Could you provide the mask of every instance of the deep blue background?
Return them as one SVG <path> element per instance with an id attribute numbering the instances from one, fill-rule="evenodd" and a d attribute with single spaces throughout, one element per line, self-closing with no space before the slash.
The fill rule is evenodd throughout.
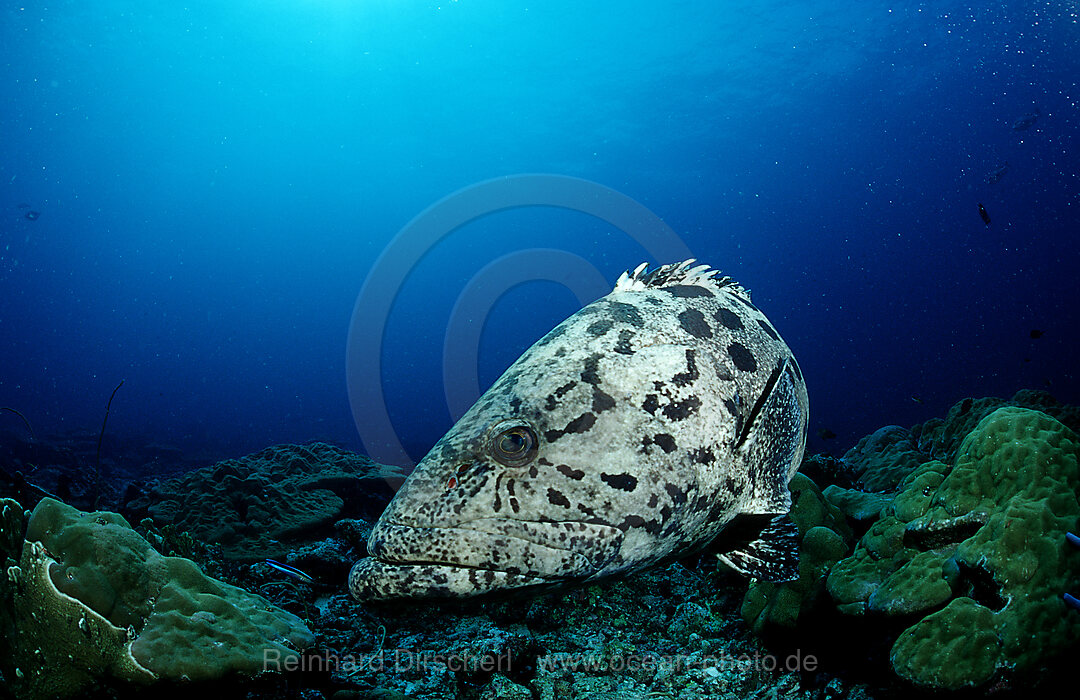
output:
<path id="1" fill-rule="evenodd" d="M 965 396 L 1008 395 L 1020 388 L 1048 388 L 1064 401 L 1080 402 L 1076 367 L 1080 210 L 1077 146 L 1080 25 L 1071 3 L 1007 2 L 999 6 L 865 2 L 844 10 L 835 2 L 445 2 L 235 0 L 230 2 L 101 1 L 8 4 L 0 17 L 0 404 L 24 411 L 39 433 L 98 429 L 111 388 L 125 378 L 110 415 L 110 430 L 217 455 L 241 454 L 275 442 L 325 439 L 360 448 L 345 388 L 345 340 L 356 295 L 380 251 L 409 220 L 445 195 L 491 177 L 531 172 L 572 175 L 614 188 L 646 205 L 676 230 L 698 258 L 741 280 L 792 346 L 809 382 L 813 432 L 828 427 L 840 436 L 829 444 L 812 435 L 810 449 L 839 451 L 881 424 L 924 421 Z M 458 230 L 418 265 L 393 308 L 384 345 L 389 409 L 402 440 L 418 456 L 451 425 L 442 392 L 442 341 L 454 299 L 478 270 L 504 253 L 531 247 L 559 248 L 587 258 L 611 281 L 646 255 L 622 233 L 584 215 L 532 208 L 493 215 Z M 531 342 L 576 308 L 572 294 L 550 282 L 530 282 L 513 290 L 491 310 L 480 347 L 480 377 L 488 384 Z M 1014 120 L 1038 107 L 1042 116 L 1028 132 L 1012 131 Z M 1004 160 L 1011 169 L 996 185 L 983 178 Z M 980 221 L 976 203 L 984 202 L 994 223 Z"/>

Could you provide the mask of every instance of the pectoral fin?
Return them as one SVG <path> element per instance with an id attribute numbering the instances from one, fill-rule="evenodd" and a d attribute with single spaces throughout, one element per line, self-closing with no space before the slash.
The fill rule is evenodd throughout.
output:
<path id="1" fill-rule="evenodd" d="M 717 555 L 718 559 L 740 573 L 754 578 L 776 583 L 796 580 L 798 576 L 798 556 L 799 544 L 797 527 L 788 514 L 784 513 L 772 517 L 760 531 L 756 539 L 735 549 Z"/>

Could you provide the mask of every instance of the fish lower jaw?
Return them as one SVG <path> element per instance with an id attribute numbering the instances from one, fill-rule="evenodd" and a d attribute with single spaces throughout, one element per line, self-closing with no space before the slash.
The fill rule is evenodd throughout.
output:
<path id="1" fill-rule="evenodd" d="M 394 563 L 368 557 L 360 560 L 353 566 L 349 576 L 349 589 L 354 598 L 362 602 L 408 598 L 448 598 L 469 597 L 496 591 L 547 585 L 557 582 L 542 577 L 482 568 L 440 563 Z"/>
<path id="2" fill-rule="evenodd" d="M 356 599 L 365 600 L 410 597 L 456 597 L 477 595 L 496 590 L 555 584 L 571 580 L 588 579 L 599 575 L 617 553 L 622 540 L 622 533 L 612 527 L 573 522 L 561 523 L 549 522 L 541 523 L 488 518 L 466 522 L 454 527 L 415 527 L 381 520 L 372 531 L 368 544 L 369 557 L 356 562 L 350 574 L 350 589 Z"/>

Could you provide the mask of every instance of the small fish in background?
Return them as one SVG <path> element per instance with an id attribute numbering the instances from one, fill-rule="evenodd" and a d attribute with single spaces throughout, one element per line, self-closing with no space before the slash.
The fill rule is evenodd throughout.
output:
<path id="1" fill-rule="evenodd" d="M 1041 114 L 1037 108 L 1032 112 L 1026 113 L 1015 121 L 1012 126 L 1012 131 L 1025 131 L 1035 124 Z"/>
<path id="2" fill-rule="evenodd" d="M 979 214 L 982 220 L 986 226 L 990 225 L 991 221 L 990 217 L 986 209 L 982 203 L 979 203 L 978 206 Z"/>
<path id="3" fill-rule="evenodd" d="M 315 584 L 315 580 L 311 576 L 296 568 L 276 561 L 271 559 L 266 559 L 265 563 L 271 567 L 291 578 L 310 584 Z"/>
<path id="4" fill-rule="evenodd" d="M 1039 339 L 1044 335 L 1044 331 L 1037 329 L 1032 329 L 1029 334 L 1030 339 Z"/>
<path id="5" fill-rule="evenodd" d="M 835 439 L 838 435 L 831 430 L 826 428 L 822 428 L 817 431 L 820 438 L 826 440 Z"/>
<path id="6" fill-rule="evenodd" d="M 1006 161 L 999 165 L 992 170 L 985 176 L 984 181 L 988 184 L 995 184 L 1001 180 L 1009 170 L 1010 168 L 1008 161 Z"/>
<path id="7" fill-rule="evenodd" d="M 34 221 L 38 219 L 40 215 L 39 211 L 32 210 L 28 210 L 23 217 L 31 221 Z"/>
<path id="8" fill-rule="evenodd" d="M 913 395 L 910 397 L 912 401 L 920 405 L 924 403 L 922 398 L 917 395 Z"/>

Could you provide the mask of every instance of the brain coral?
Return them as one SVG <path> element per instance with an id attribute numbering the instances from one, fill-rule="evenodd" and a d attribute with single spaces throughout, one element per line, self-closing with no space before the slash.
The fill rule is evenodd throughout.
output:
<path id="1" fill-rule="evenodd" d="M 240 459 L 229 460 L 170 479 L 155 486 L 148 496 L 148 512 L 159 525 L 171 524 L 205 541 L 219 544 L 225 556 L 234 560 L 251 561 L 278 557 L 302 542 L 305 537 L 343 517 L 360 515 L 375 519 L 394 492 L 388 481 L 402 477 L 396 468 L 380 465 L 364 456 L 321 443 L 305 445 L 277 445 Z"/>
<path id="2" fill-rule="evenodd" d="M 950 689 L 983 685 L 995 677 L 1005 678 L 1030 672 L 1080 639 L 1080 616 L 1067 614 L 1061 593 L 1080 578 L 1080 557 L 1067 556 L 1065 533 L 1076 528 L 1080 514 L 1078 462 L 1080 447 L 1076 433 L 1041 411 L 1005 406 L 986 414 L 958 445 L 954 466 L 938 461 L 928 461 L 903 478 L 896 496 L 862 538 L 853 554 L 832 567 L 826 587 L 844 613 L 920 618 L 896 640 L 889 658 L 897 674 L 921 686 Z"/>
<path id="3" fill-rule="evenodd" d="M 116 513 L 84 513 L 48 497 L 40 502 L 30 517 L 15 587 L 14 613 L 18 632 L 10 653 L 0 663 L 18 698 L 59 698 L 85 694 L 109 678 L 143 684 L 160 679 L 212 679 L 232 674 L 253 675 L 263 671 L 264 653 L 285 655 L 314 643 L 311 634 L 299 619 L 253 594 L 206 576 L 188 559 L 161 556 Z"/>

